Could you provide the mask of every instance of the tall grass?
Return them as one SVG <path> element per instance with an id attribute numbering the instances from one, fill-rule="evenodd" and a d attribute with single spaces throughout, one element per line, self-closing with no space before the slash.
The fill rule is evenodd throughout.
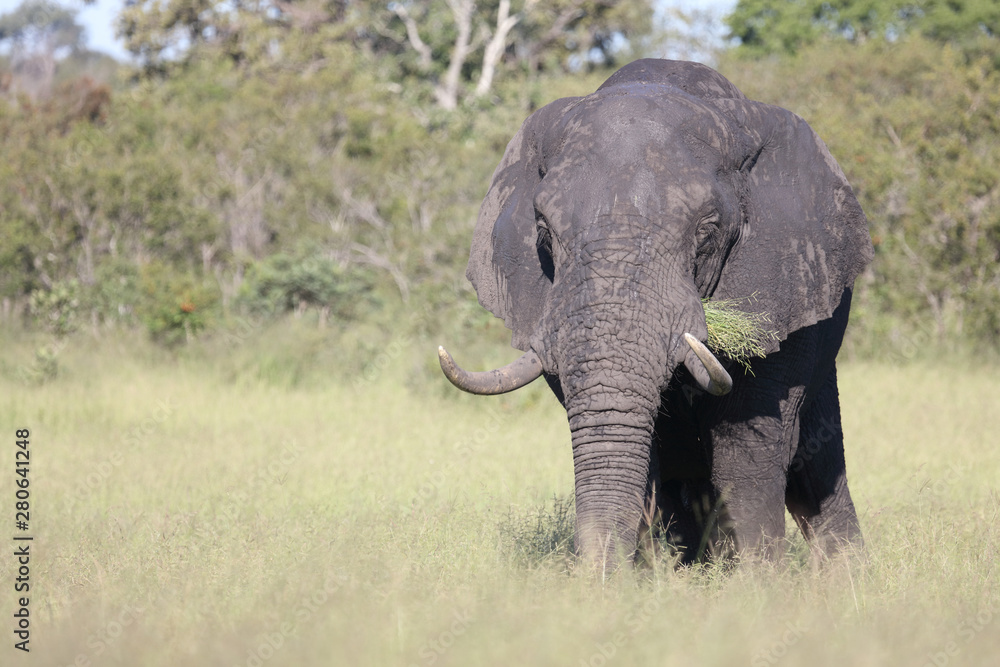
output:
<path id="1" fill-rule="evenodd" d="M 850 481 L 867 541 L 866 558 L 815 570 L 793 530 L 789 559 L 774 565 L 674 569 L 665 561 L 599 582 L 574 573 L 566 552 L 573 465 L 564 413 L 542 385 L 498 398 L 461 396 L 430 372 L 434 344 L 398 347 L 386 365 L 374 354 L 348 363 L 330 356 L 330 366 L 361 369 L 323 378 L 321 343 L 301 382 L 267 369 L 281 353 L 279 331 L 227 349 L 193 350 L 174 357 L 127 339 L 92 344 L 79 337 L 59 353 L 60 374 L 48 383 L 26 385 L 12 372 L 34 345 L 11 340 L 0 355 L 0 422 L 8 433 L 8 467 L 13 470 L 13 430 L 32 429 L 32 521 L 36 535 L 32 594 L 32 652 L 17 662 L 42 665 L 755 665 L 990 664 L 1000 649 L 1000 583 L 998 577 L 1000 458 L 996 369 L 857 363 L 840 368 Z M 12 582 L 14 559 L 0 559 L 0 581 Z M 10 620 L 14 601 L 7 583 L 0 610 Z M 3 474 L 0 497 L 13 498 L 12 474 Z M 14 649 L 2 647 L 4 665 Z"/>

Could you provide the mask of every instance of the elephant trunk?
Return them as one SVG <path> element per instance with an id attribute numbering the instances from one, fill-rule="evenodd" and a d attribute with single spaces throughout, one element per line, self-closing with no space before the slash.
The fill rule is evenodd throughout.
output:
<path id="1" fill-rule="evenodd" d="M 617 216 L 607 218 L 576 240 L 567 253 L 585 260 L 571 271 L 556 277 L 562 307 L 551 312 L 531 348 L 540 351 L 544 367 L 557 370 L 572 435 L 577 515 L 575 541 L 580 559 L 605 567 L 615 567 L 619 558 L 631 559 L 637 545 L 650 476 L 652 437 L 662 390 L 678 365 L 692 366 L 702 376 L 701 383 L 721 394 L 728 390 L 725 376 L 707 368 L 684 334 L 702 341 L 708 335 L 698 291 L 687 272 L 689 266 L 681 255 L 659 255 L 648 239 L 651 222 L 639 217 Z"/>
<path id="2" fill-rule="evenodd" d="M 561 342 L 567 353 L 559 371 L 572 438 L 575 480 L 576 516 L 575 545 L 580 559 L 597 567 L 614 569 L 622 560 L 631 560 L 636 547 L 648 484 L 653 428 L 660 401 L 660 391 L 669 368 L 667 349 L 649 322 L 622 319 L 618 309 L 607 309 L 602 313 L 590 311 L 584 317 L 595 323 L 597 327 L 573 326 Z M 602 329 L 604 325 L 618 328 L 613 336 L 593 338 L 593 331 Z"/>
<path id="3" fill-rule="evenodd" d="M 631 560 L 637 544 L 647 485 L 650 459 L 650 434 L 643 428 L 624 423 L 619 424 L 609 423 L 615 421 L 628 422 L 628 414 L 614 415 L 609 414 L 605 425 L 576 426 L 572 429 L 576 508 L 576 526 L 574 540 L 577 553 L 585 563 L 613 569 L 619 562 Z"/>

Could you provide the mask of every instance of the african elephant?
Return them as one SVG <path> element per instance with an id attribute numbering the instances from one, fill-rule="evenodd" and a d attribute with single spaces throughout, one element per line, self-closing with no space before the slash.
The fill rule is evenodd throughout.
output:
<path id="1" fill-rule="evenodd" d="M 616 552 L 633 558 L 653 502 L 690 559 L 697 550 L 704 531 L 703 501 L 720 508 L 729 548 L 775 556 L 783 537 L 786 506 L 817 554 L 831 553 L 846 543 L 862 543 L 858 520 L 847 485 L 835 362 L 847 323 L 854 280 L 874 257 L 866 218 L 839 165 L 805 121 L 785 109 L 750 100 L 715 70 L 695 63 L 644 58 L 621 68 L 590 96 L 560 99 L 531 114 L 507 147 L 478 215 L 467 273 L 483 305 L 512 329 L 512 345 L 526 354 L 505 368 L 479 373 L 461 370 L 443 348 L 438 349 L 443 370 L 453 383 L 470 392 L 488 394 L 513 390 L 543 375 L 567 413 L 572 439 L 576 509 L 575 548 L 580 559 L 606 565 Z M 777 336 L 749 371 L 707 348 L 703 299 L 743 298 L 748 312 L 766 313 Z"/>

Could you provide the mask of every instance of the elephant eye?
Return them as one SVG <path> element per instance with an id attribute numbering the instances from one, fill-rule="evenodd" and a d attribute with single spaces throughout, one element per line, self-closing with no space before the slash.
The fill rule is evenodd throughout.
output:
<path id="1" fill-rule="evenodd" d="M 535 208 L 535 218 L 537 235 L 536 244 L 537 248 L 551 255 L 552 251 L 552 237 L 548 222 L 544 214 Z"/>
<path id="2" fill-rule="evenodd" d="M 718 230 L 719 213 L 716 211 L 704 217 L 699 223 L 696 232 L 696 250 L 701 250 L 713 241 Z"/>
<path id="3" fill-rule="evenodd" d="M 539 251 L 543 251 L 550 256 L 552 255 L 552 238 L 551 233 L 547 226 L 539 224 L 537 228 L 537 234 L 536 245 Z"/>

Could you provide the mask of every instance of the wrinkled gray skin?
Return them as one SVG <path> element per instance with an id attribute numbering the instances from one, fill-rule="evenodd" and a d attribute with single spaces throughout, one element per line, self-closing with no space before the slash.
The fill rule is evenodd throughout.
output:
<path id="1" fill-rule="evenodd" d="M 724 77 L 697 63 L 642 59 L 623 67 L 592 95 L 558 100 L 532 114 L 509 144 L 480 211 L 467 272 L 482 304 L 511 328 L 513 347 L 537 353 L 551 388 L 566 409 L 571 432 L 575 476 L 577 553 L 585 560 L 606 564 L 623 555 L 633 556 L 653 502 L 689 560 L 699 551 L 712 507 L 725 503 L 716 523 L 731 548 L 775 554 L 780 545 L 786 506 L 819 554 L 862 539 L 846 479 L 835 362 L 847 322 L 853 282 L 873 256 L 866 219 L 846 179 L 824 144 L 801 118 L 783 109 L 749 100 Z M 729 395 L 718 397 L 701 392 L 682 362 L 692 353 L 681 337 L 687 331 L 704 342 L 707 334 L 701 298 L 747 298 L 746 309 L 767 313 L 778 336 L 765 359 L 754 360 L 752 376 L 723 358 L 735 385 Z"/>

